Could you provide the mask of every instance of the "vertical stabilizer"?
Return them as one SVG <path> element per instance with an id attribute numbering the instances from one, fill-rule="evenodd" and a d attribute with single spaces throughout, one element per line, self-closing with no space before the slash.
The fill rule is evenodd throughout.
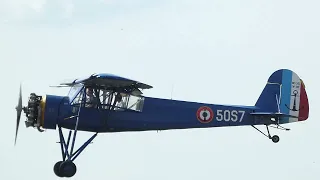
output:
<path id="1" fill-rule="evenodd" d="M 281 117 L 280 122 L 281 124 L 286 123 L 301 121 L 303 121 L 307 119 L 309 115 L 309 104 L 307 95 L 303 81 L 299 77 L 296 73 L 290 70 L 286 69 L 281 69 L 276 71 L 270 76 L 266 85 L 257 102 L 256 101 L 256 105 L 260 110 L 262 112 L 277 113 L 281 113 L 295 117 Z"/>

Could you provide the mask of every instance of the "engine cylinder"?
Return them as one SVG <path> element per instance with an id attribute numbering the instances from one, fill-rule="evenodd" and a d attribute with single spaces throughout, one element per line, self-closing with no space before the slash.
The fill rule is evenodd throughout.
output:
<path id="1" fill-rule="evenodd" d="M 26 127 L 39 127 L 40 125 L 40 119 L 39 119 L 41 115 L 41 109 L 40 105 L 42 98 L 42 97 L 35 94 L 36 93 L 31 93 L 28 102 L 28 106 L 23 108 L 24 113 L 26 114 L 27 120 L 25 121 Z"/>

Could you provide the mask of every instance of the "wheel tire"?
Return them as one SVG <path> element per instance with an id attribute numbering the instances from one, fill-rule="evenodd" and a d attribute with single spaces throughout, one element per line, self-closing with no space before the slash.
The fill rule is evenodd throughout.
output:
<path id="1" fill-rule="evenodd" d="M 61 173 L 60 168 L 60 167 L 62 163 L 62 161 L 60 161 L 55 164 L 53 169 L 55 174 L 59 177 L 63 177 L 63 173 Z"/>
<path id="2" fill-rule="evenodd" d="M 75 164 L 71 161 L 67 161 L 63 162 L 60 166 L 60 171 L 64 177 L 69 177 L 67 178 L 74 176 L 76 174 L 77 170 L 77 168 Z"/>
<path id="3" fill-rule="evenodd" d="M 279 142 L 280 139 L 279 136 L 275 135 L 273 136 L 272 137 L 272 141 L 275 143 Z"/>

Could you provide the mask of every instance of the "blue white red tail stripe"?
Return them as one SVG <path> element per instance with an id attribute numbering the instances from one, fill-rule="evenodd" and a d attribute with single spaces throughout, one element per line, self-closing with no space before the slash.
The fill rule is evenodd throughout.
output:
<path id="1" fill-rule="evenodd" d="M 266 86 L 260 96 L 256 104 L 256 105 L 260 110 L 262 112 L 278 113 L 279 112 L 290 116 L 285 117 L 280 118 L 280 124 L 295 122 L 305 120 L 308 118 L 309 112 L 309 107 L 308 98 L 306 92 L 305 87 L 302 81 L 296 73 L 290 70 L 286 69 L 280 69 L 282 70 L 275 71 L 270 77 Z M 279 103 L 279 108 L 277 107 Z"/>

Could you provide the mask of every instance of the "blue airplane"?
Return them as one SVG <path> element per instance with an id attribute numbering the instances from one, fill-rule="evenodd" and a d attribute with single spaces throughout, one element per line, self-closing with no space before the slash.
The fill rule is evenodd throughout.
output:
<path id="1" fill-rule="evenodd" d="M 66 83 L 62 83 L 58 86 L 71 88 L 67 96 L 48 95 L 40 96 L 34 93 L 30 94 L 27 106 L 22 107 L 21 84 L 18 104 L 16 108 L 17 112 L 17 121 L 15 143 L 16 145 L 19 124 L 22 110 L 26 116 L 25 127 L 33 127 L 42 132 L 46 129 L 56 130 L 58 127 L 62 156 L 62 160 L 58 162 L 54 165 L 54 173 L 59 177 L 71 177 L 76 174 L 77 168 L 74 161 L 99 133 L 108 133 L 138 131 L 142 131 L 199 128 L 242 126 L 252 126 L 276 144 L 280 138 L 276 135 L 271 136 L 268 127 L 272 127 L 283 130 L 290 130 L 281 126 L 283 124 L 304 121 L 308 119 L 309 113 L 309 104 L 307 95 L 303 81 L 293 71 L 286 69 L 281 69 L 274 72 L 269 78 L 259 98 L 254 106 L 242 106 L 198 103 L 167 99 L 163 99 L 143 96 L 142 90 L 152 88 L 152 86 L 133 80 L 115 75 L 109 74 L 93 74 L 85 78 L 77 79 Z M 94 133 L 92 137 L 88 140 L 78 149 L 74 151 L 74 146 L 76 139 L 77 131 L 86 131 Z M 65 141 L 62 131 L 62 127 L 69 130 L 68 138 Z M 257 124 L 266 126 L 267 134 L 257 128 Z M 71 139 L 72 131 L 74 137 Z"/>

